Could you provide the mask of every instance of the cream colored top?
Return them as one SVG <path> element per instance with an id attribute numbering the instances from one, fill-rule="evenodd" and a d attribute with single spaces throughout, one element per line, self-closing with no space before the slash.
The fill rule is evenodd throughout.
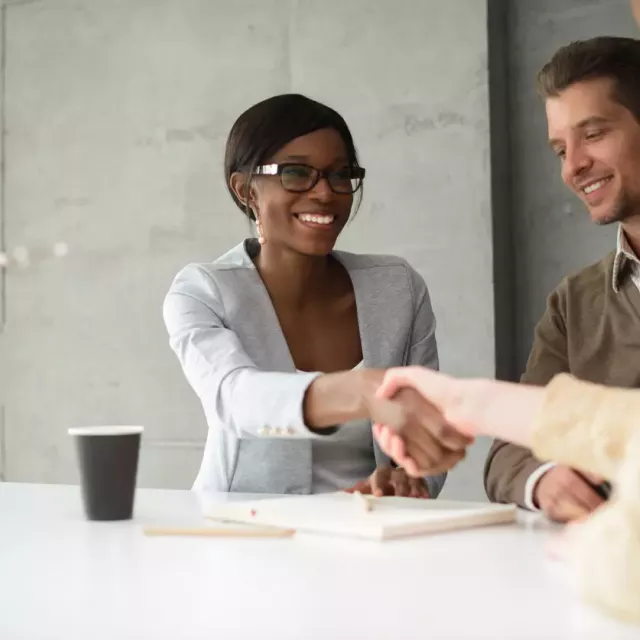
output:
<path id="1" fill-rule="evenodd" d="M 612 388 L 579 380 L 569 374 L 558 374 L 546 387 L 544 403 L 536 419 L 532 436 L 532 450 L 539 460 L 550 460 L 613 480 L 626 454 L 632 434 L 640 431 L 640 390 Z"/>
<path id="2" fill-rule="evenodd" d="M 568 374 L 560 374 L 547 386 L 543 405 L 535 421 L 532 436 L 532 450 L 539 459 L 552 459 L 569 466 L 605 477 L 613 482 L 614 491 L 610 499 L 573 532 L 569 549 L 569 560 L 584 600 L 589 602 L 619 619 L 640 623 L 640 390 L 611 388 L 577 380 Z"/>

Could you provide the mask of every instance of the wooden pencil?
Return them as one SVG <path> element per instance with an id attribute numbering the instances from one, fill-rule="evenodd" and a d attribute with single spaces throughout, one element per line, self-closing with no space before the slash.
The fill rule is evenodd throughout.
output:
<path id="1" fill-rule="evenodd" d="M 354 496 L 361 502 L 363 506 L 365 511 L 369 512 L 373 510 L 373 496 L 370 496 L 363 494 L 359 491 L 354 491 Z"/>
<path id="2" fill-rule="evenodd" d="M 153 536 L 190 536 L 213 537 L 252 537 L 275 538 L 292 537 L 295 533 L 295 529 L 270 528 L 266 527 L 228 528 L 199 527 L 193 528 L 159 527 L 148 526 L 143 528 L 144 535 Z"/>

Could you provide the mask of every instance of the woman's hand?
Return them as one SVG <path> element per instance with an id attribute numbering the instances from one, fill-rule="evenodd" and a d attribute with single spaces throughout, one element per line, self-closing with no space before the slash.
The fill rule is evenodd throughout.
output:
<path id="1" fill-rule="evenodd" d="M 370 494 L 377 497 L 386 496 L 409 497 L 426 499 L 430 497 L 426 483 L 422 478 L 410 478 L 402 468 L 384 467 L 377 469 L 365 480 L 346 490 L 346 492 L 351 493 L 358 491 L 363 494 Z"/>

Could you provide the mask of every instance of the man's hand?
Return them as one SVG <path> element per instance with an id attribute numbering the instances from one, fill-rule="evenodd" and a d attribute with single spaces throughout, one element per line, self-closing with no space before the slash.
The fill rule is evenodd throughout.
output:
<path id="1" fill-rule="evenodd" d="M 403 469 L 390 467 L 377 468 L 369 478 L 358 483 L 353 487 L 346 490 L 349 494 L 358 491 L 363 494 L 370 494 L 378 497 L 385 496 L 393 496 L 419 498 L 430 498 L 426 484 L 422 478 L 410 478 Z"/>
<path id="2" fill-rule="evenodd" d="M 591 513 L 601 505 L 604 501 L 589 484 L 587 480 L 569 467 L 558 465 L 546 472 L 538 481 L 534 489 L 533 496 L 534 504 L 539 508 L 552 520 L 563 523 L 580 519 Z M 583 475 L 595 484 L 599 484 L 602 480 L 594 476 Z"/>
<path id="3" fill-rule="evenodd" d="M 472 443 L 473 439 L 452 428 L 443 418 L 441 413 L 420 394 L 413 389 L 406 387 L 396 392 L 391 399 L 393 403 L 399 410 L 393 415 L 377 416 L 374 404 L 372 414 L 373 421 L 384 426 L 386 431 L 394 435 L 395 446 L 380 438 L 381 426 L 376 426 L 374 430 L 382 450 L 407 471 L 408 475 L 417 478 L 427 475 L 436 475 L 452 468 L 465 457 L 466 447 Z"/>

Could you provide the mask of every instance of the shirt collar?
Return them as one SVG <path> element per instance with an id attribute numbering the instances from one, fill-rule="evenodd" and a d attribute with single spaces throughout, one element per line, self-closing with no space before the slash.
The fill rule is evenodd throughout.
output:
<path id="1" fill-rule="evenodd" d="M 635 254 L 628 241 L 621 225 L 618 228 L 617 238 L 616 255 L 614 260 L 612 285 L 615 292 L 618 293 L 623 279 L 628 272 L 627 266 L 631 263 L 640 266 L 640 260 Z"/>

